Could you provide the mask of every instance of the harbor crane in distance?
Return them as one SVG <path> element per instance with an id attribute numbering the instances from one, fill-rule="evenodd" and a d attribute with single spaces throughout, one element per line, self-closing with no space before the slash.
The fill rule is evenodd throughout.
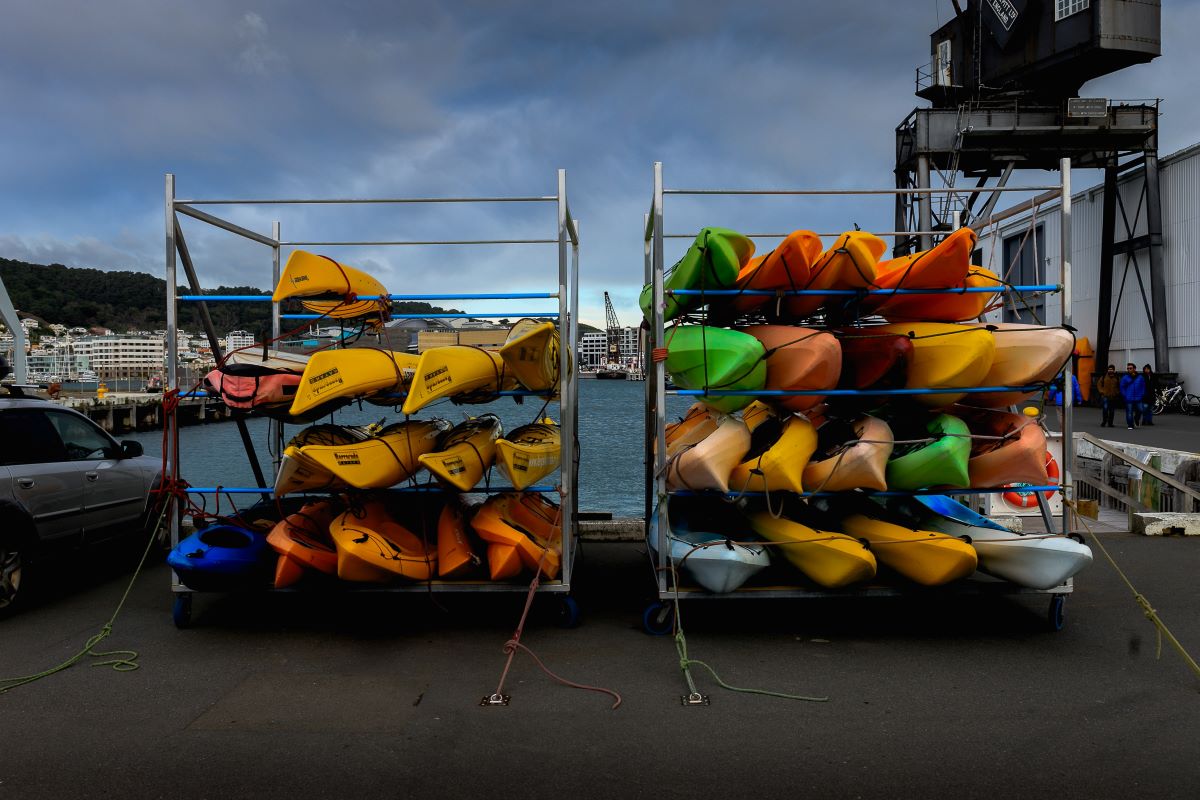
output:
<path id="1" fill-rule="evenodd" d="M 620 324 L 608 292 L 604 291 L 604 297 L 607 332 L 607 349 L 606 358 L 608 363 L 616 365 L 621 363 L 620 342 Z"/>

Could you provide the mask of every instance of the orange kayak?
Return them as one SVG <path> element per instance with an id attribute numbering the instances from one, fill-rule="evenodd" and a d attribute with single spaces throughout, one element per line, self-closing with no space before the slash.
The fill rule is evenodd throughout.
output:
<path id="1" fill-rule="evenodd" d="M 886 466 L 894 448 L 892 431 L 885 421 L 872 416 L 864 415 L 848 423 L 840 420 L 833 420 L 819 427 L 817 452 L 809 461 L 803 472 L 803 482 L 808 491 L 847 491 L 855 489 L 886 490 Z"/>
<path id="2" fill-rule="evenodd" d="M 349 510 L 334 519 L 329 528 L 337 551 L 337 573 L 342 580 L 381 583 L 400 577 L 416 580 L 428 580 L 433 576 L 437 566 L 437 549 L 393 517 L 382 501 L 372 500 L 363 504 L 361 508 Z"/>
<path id="3" fill-rule="evenodd" d="M 809 279 L 806 285 L 795 287 L 812 291 L 829 290 L 864 289 L 875 285 L 878 260 L 886 249 L 886 244 L 878 237 L 864 231 L 850 231 L 844 233 L 828 248 L 819 254 L 809 271 Z M 803 295 L 789 298 L 785 305 L 788 318 L 797 319 L 811 316 L 830 300 L 829 295 Z"/>
<path id="4" fill-rule="evenodd" d="M 521 566 L 532 572 L 539 570 L 549 578 L 557 578 L 561 565 L 561 512 L 559 507 L 537 493 L 505 493 L 492 496 L 477 511 L 471 522 L 471 527 L 488 545 L 489 568 L 494 581 L 514 576 L 514 550 Z"/>
<path id="5" fill-rule="evenodd" d="M 1015 483 L 1046 485 L 1049 481 L 1046 469 L 1047 442 L 1044 431 L 1035 421 L 1023 415 L 1003 411 L 968 409 L 957 405 L 956 411 L 968 426 L 973 437 L 968 467 L 972 488 L 993 488 Z"/>
<path id="6" fill-rule="evenodd" d="M 337 554 L 328 528 L 339 511 L 331 501 L 321 501 L 313 503 L 307 503 L 297 512 L 289 515 L 275 525 L 267 537 L 267 542 L 279 555 L 276 569 L 274 586 L 279 589 L 294 584 L 310 570 L 333 575 L 337 570 Z"/>
<path id="7" fill-rule="evenodd" d="M 949 235 L 933 248 L 879 263 L 873 288 L 881 290 L 951 288 L 960 287 L 967 276 L 971 255 L 978 237 L 971 228 L 960 228 Z M 877 310 L 891 303 L 912 299 L 930 304 L 935 310 L 944 299 L 953 295 L 883 295 L 871 295 L 864 303 L 866 310 Z M 920 319 L 940 319 L 940 317 L 920 317 Z"/>
<path id="8" fill-rule="evenodd" d="M 797 230 L 788 235 L 776 248 L 762 256 L 751 259 L 740 271 L 733 288 L 741 290 L 787 290 L 807 288 L 811 267 L 822 253 L 822 244 L 819 236 L 811 231 Z M 729 305 L 739 314 L 748 313 L 772 302 L 772 298 L 758 295 L 742 295 L 731 298 Z M 789 304 L 800 298 L 789 298 L 785 303 Z"/>
<path id="9" fill-rule="evenodd" d="M 992 288 L 994 292 L 964 292 L 960 294 L 916 295 L 899 295 L 889 299 L 877 308 L 876 312 L 891 322 L 922 321 L 962 322 L 975 320 L 982 316 L 992 304 L 1003 285 L 996 274 L 982 267 L 971 265 L 966 277 L 951 288 Z"/>
<path id="10" fill-rule="evenodd" d="M 842 351 L 837 338 L 830 333 L 807 328 L 776 325 L 756 325 L 741 329 L 759 340 L 765 348 L 767 376 L 764 389 L 773 390 L 802 391 L 832 389 L 837 386 L 842 367 Z M 804 411 L 824 401 L 824 395 L 798 395 L 771 398 L 774 405 L 790 411 Z"/>
<path id="11" fill-rule="evenodd" d="M 468 572 L 481 562 L 475 554 L 467 535 L 463 503 L 452 496 L 443 508 L 439 516 L 437 533 L 438 573 L 440 577 L 456 577 Z"/>

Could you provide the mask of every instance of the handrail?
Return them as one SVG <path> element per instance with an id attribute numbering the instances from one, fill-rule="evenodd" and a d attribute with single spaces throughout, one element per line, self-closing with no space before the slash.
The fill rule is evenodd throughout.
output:
<path id="1" fill-rule="evenodd" d="M 1183 483 L 1142 462 L 1137 460 L 1133 457 L 1086 432 L 1078 432 L 1077 435 L 1080 439 L 1084 440 L 1135 468 L 1180 491 L 1187 496 L 1194 500 L 1200 501 L 1200 493 L 1188 487 Z"/>
<path id="2" fill-rule="evenodd" d="M 1150 512 L 1152 510 L 1137 499 L 1110 487 L 1085 475 L 1075 476 L 1077 480 L 1120 503 L 1133 507 L 1142 512 Z"/>

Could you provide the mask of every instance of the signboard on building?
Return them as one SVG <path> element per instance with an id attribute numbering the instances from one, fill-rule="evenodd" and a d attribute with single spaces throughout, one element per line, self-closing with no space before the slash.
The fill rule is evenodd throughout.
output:
<path id="1" fill-rule="evenodd" d="M 1106 117 L 1108 113 L 1108 98 L 1067 98 L 1067 117 L 1073 118 Z"/>

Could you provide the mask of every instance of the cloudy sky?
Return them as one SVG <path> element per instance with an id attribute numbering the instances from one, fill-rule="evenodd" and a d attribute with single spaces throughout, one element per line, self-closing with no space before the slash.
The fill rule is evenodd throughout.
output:
<path id="1" fill-rule="evenodd" d="M 611 292 L 623 323 L 634 324 L 643 265 L 640 227 L 650 200 L 653 161 L 664 161 L 667 185 L 675 188 L 886 187 L 893 181 L 894 128 L 915 106 L 914 69 L 929 60 L 929 34 L 954 13 L 949 0 L 719 3 L 710 0 L 577 2 L 346 0 L 337 4 L 267 0 L 8 1 L 0 28 L 0 256 L 28 261 L 163 273 L 164 174 L 175 173 L 179 199 L 553 195 L 558 167 L 566 170 L 571 211 L 581 221 L 582 320 L 603 324 L 602 292 Z M 553 204 L 474 206 L 263 206 L 208 209 L 266 234 L 278 219 L 285 240 L 553 238 Z M 374 272 L 394 292 L 539 290 L 553 286 L 557 261 L 553 246 L 341 248 L 324 251 Z M 1160 151 L 1162 155 L 1200 141 L 1200 105 L 1196 101 L 1200 0 L 1167 0 L 1163 8 L 1163 57 L 1083 87 L 1087 96 L 1164 99 Z M 683 201 L 667 204 L 669 233 L 714 224 L 761 232 L 802 228 L 892 227 L 890 199 L 843 201 Z M 269 251 L 185 219 L 185 231 L 204 283 L 270 286 Z M 474 310 L 525 311 L 549 308 L 491 303 Z"/>

